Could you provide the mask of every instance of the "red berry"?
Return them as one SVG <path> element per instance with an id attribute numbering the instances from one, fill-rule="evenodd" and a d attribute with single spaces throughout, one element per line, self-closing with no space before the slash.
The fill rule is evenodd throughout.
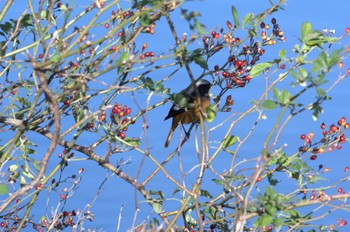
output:
<path id="1" fill-rule="evenodd" d="M 277 21 L 274 17 L 273 19 L 272 17 L 271 22 L 273 25 L 276 24 Z"/>
<path id="2" fill-rule="evenodd" d="M 303 140 L 307 137 L 305 136 L 307 135 L 303 134 L 299 137 Z"/>
<path id="3" fill-rule="evenodd" d="M 231 30 L 232 26 L 231 22 L 227 21 L 226 23 L 229 30 L 230 28 Z"/>
<path id="4" fill-rule="evenodd" d="M 125 111 L 125 115 L 129 115 L 131 112 L 131 108 L 127 108 Z"/>
<path id="5" fill-rule="evenodd" d="M 331 124 L 330 130 L 333 134 L 334 133 L 338 132 L 339 128 L 338 126 L 332 125 Z"/>
<path id="6" fill-rule="evenodd" d="M 316 156 L 315 154 L 311 156 L 310 159 L 311 160 L 316 160 L 317 158 L 317 154 Z"/>
<path id="7" fill-rule="evenodd" d="M 348 26 L 345 30 L 345 32 L 349 34 L 350 32 L 350 28 Z"/>
<path id="8" fill-rule="evenodd" d="M 350 68 L 348 68 L 346 74 L 346 75 L 350 75 Z"/>
<path id="9" fill-rule="evenodd" d="M 346 119 L 347 118 L 343 117 L 342 118 L 338 120 L 338 124 L 341 125 L 345 125 L 346 121 Z"/>
<path id="10" fill-rule="evenodd" d="M 109 23 L 107 23 L 104 25 L 106 29 L 109 29 L 110 26 Z"/>
<path id="11" fill-rule="evenodd" d="M 344 127 L 345 129 L 349 129 L 350 127 L 350 123 L 345 123 Z"/>
<path id="12" fill-rule="evenodd" d="M 344 172 L 348 172 L 349 171 L 349 167 L 347 165 L 344 169 Z"/>
<path id="13" fill-rule="evenodd" d="M 344 64 L 341 60 L 338 64 L 339 69 L 342 69 L 344 65 Z"/>
<path id="14" fill-rule="evenodd" d="M 338 193 L 342 193 L 343 191 L 343 189 L 342 188 L 338 188 Z"/>
<path id="15" fill-rule="evenodd" d="M 117 36 L 118 34 L 118 38 L 119 37 L 123 36 L 123 32 L 121 31 L 119 32 L 118 32 Z"/>
<path id="16" fill-rule="evenodd" d="M 260 49 L 259 51 L 260 55 L 262 55 L 266 52 L 265 51 L 264 49 Z"/>
<path id="17" fill-rule="evenodd" d="M 142 46 L 142 51 L 144 51 L 147 47 L 148 46 L 147 43 L 144 43 Z"/>

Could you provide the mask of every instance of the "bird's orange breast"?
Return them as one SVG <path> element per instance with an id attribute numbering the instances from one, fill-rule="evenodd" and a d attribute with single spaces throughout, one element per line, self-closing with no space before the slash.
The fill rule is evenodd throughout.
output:
<path id="1" fill-rule="evenodd" d="M 179 122 L 182 124 L 187 124 L 198 121 L 200 118 L 201 111 L 205 113 L 206 108 L 210 105 L 210 99 L 208 98 L 202 98 L 200 104 L 200 108 L 199 106 L 199 102 L 197 98 L 193 103 L 194 104 L 192 108 L 190 108 L 186 111 L 180 114 L 176 115 L 173 119 L 173 123 L 177 124 L 176 125 L 176 127 Z"/>

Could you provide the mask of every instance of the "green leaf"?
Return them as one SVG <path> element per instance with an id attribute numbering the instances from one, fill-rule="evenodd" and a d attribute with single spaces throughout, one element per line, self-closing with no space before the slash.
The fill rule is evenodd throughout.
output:
<path id="1" fill-rule="evenodd" d="M 33 16 L 31 14 L 27 14 L 21 19 L 20 23 L 21 27 L 26 27 L 34 25 L 32 24 Z"/>
<path id="2" fill-rule="evenodd" d="M 200 66 L 200 67 L 204 69 L 208 69 L 208 65 L 204 58 L 199 56 L 195 56 L 194 58 L 194 62 Z"/>
<path id="3" fill-rule="evenodd" d="M 283 60 L 286 56 L 286 50 L 285 49 L 281 49 L 279 52 L 279 56 L 281 60 L 282 59 Z"/>
<path id="4" fill-rule="evenodd" d="M 47 12 L 48 11 L 44 10 L 40 12 L 40 15 L 41 19 L 47 19 Z"/>
<path id="5" fill-rule="evenodd" d="M 274 179 L 272 174 L 270 174 L 266 177 L 268 177 L 269 184 L 272 186 L 275 186 L 278 182 L 278 181 L 275 177 Z M 273 215 L 273 216 L 275 215 L 271 214 L 269 215 Z"/>
<path id="6" fill-rule="evenodd" d="M 146 27 L 150 25 L 150 17 L 148 13 L 143 13 L 145 14 L 141 14 L 139 18 L 140 18 L 140 22 L 142 26 Z"/>
<path id="7" fill-rule="evenodd" d="M 154 202 L 152 205 L 155 212 L 159 214 L 160 212 L 161 214 L 162 210 L 163 202 Z"/>
<path id="8" fill-rule="evenodd" d="M 281 100 L 281 93 L 277 88 L 273 88 L 272 90 L 274 94 L 274 96 L 279 103 Z"/>
<path id="9" fill-rule="evenodd" d="M 326 67 L 327 67 L 327 54 L 325 52 L 321 52 L 318 57 L 314 60 L 312 69 L 313 71 L 313 72 L 317 73 L 321 71 Z"/>
<path id="10" fill-rule="evenodd" d="M 16 171 L 18 169 L 18 165 L 14 164 L 13 164 L 9 166 L 8 171 L 12 173 Z"/>
<path id="11" fill-rule="evenodd" d="M 254 223 L 253 225 L 256 227 L 263 227 L 269 225 L 273 220 L 273 218 L 269 215 L 265 215 L 267 214 L 260 216 Z"/>
<path id="12" fill-rule="evenodd" d="M 155 87 L 155 91 L 158 93 L 162 93 L 164 90 L 164 85 L 160 82 L 158 82 Z"/>
<path id="13" fill-rule="evenodd" d="M 276 228 L 279 228 L 283 226 L 284 224 L 284 220 L 280 218 L 276 217 L 275 219 L 274 217 L 274 224 Z"/>
<path id="14" fill-rule="evenodd" d="M 316 88 L 316 90 L 318 97 L 322 97 L 326 95 L 326 91 L 320 88 Z"/>
<path id="15" fill-rule="evenodd" d="M 272 66 L 272 64 L 267 62 L 263 62 L 265 63 L 260 63 L 254 66 L 253 67 L 250 72 L 250 77 L 253 78 L 259 75 L 266 69 Z"/>
<path id="16" fill-rule="evenodd" d="M 289 103 L 291 98 L 291 94 L 286 90 L 282 90 L 281 97 L 281 99 L 280 104 L 285 105 Z"/>
<path id="17" fill-rule="evenodd" d="M 153 80 L 149 77 L 144 78 L 140 79 L 142 78 L 139 79 L 142 80 L 146 88 L 150 90 L 151 91 L 155 91 L 155 84 Z"/>
<path id="18" fill-rule="evenodd" d="M 9 191 L 9 187 L 8 186 L 4 184 L 0 184 L 0 195 L 3 195 L 8 193 Z"/>
<path id="19" fill-rule="evenodd" d="M 170 98 L 173 99 L 174 104 L 181 108 L 185 109 L 186 110 L 190 105 L 188 101 L 188 97 L 187 99 L 183 94 L 179 93 L 176 93 L 172 94 Z"/>
<path id="20" fill-rule="evenodd" d="M 118 74 L 121 74 L 123 71 L 126 63 L 126 59 L 127 60 L 129 56 L 127 52 L 125 52 L 121 54 L 119 60 L 116 61 L 116 65 L 118 66 Z"/>
<path id="21" fill-rule="evenodd" d="M 301 33 L 301 40 L 304 42 L 307 35 L 311 33 L 312 31 L 312 27 L 311 23 L 307 22 L 305 22 L 302 24 Z"/>
<path id="22" fill-rule="evenodd" d="M 27 183 L 24 177 L 22 176 L 20 176 L 20 181 L 19 182 L 21 187 L 25 186 L 26 184 L 27 186 Z"/>
<path id="23" fill-rule="evenodd" d="M 306 79 L 308 76 L 308 72 L 303 68 L 299 68 L 298 71 L 299 74 L 301 75 L 302 79 Z"/>
<path id="24" fill-rule="evenodd" d="M 74 115 L 75 122 L 79 122 L 83 119 L 84 115 L 84 114 L 83 110 L 79 107 L 75 107 L 73 113 L 73 117 Z"/>
<path id="25" fill-rule="evenodd" d="M 124 141 L 130 144 L 131 146 L 136 147 L 137 146 L 141 143 L 140 140 L 134 139 L 135 138 L 130 138 L 126 137 L 125 139 L 124 137 Z"/>
<path id="26" fill-rule="evenodd" d="M 120 64 L 124 64 L 126 60 L 127 60 L 129 56 L 127 52 L 123 52 L 121 55 L 119 60 Z"/>
<path id="27" fill-rule="evenodd" d="M 245 15 L 242 21 L 242 28 L 244 28 L 248 23 L 251 24 L 252 24 L 252 21 L 254 17 L 254 14 L 250 13 L 246 14 L 248 15 Z"/>
<path id="28" fill-rule="evenodd" d="M 181 189 L 178 187 L 173 191 L 172 197 L 173 196 L 177 193 L 180 192 Z"/>
<path id="29" fill-rule="evenodd" d="M 327 61 L 328 65 L 328 69 L 329 69 L 340 62 L 341 56 L 340 58 L 340 54 L 343 50 L 343 48 L 339 48 L 341 49 L 338 49 L 332 52 L 332 53 L 328 59 Z"/>
<path id="30" fill-rule="evenodd" d="M 306 86 L 306 83 L 304 79 L 295 72 L 293 70 L 289 70 L 290 75 L 291 74 L 298 84 L 304 87 Z"/>
<path id="31" fill-rule="evenodd" d="M 224 184 L 226 183 L 221 180 L 217 179 L 212 179 L 213 182 L 219 185 L 226 185 Z"/>
<path id="32" fill-rule="evenodd" d="M 201 196 L 206 197 L 210 199 L 211 198 L 213 198 L 211 194 L 206 190 L 200 189 L 199 194 Z"/>
<path id="33" fill-rule="evenodd" d="M 206 121 L 211 122 L 216 118 L 216 113 L 217 115 L 216 108 L 214 105 L 211 105 L 206 108 L 206 112 L 207 116 Z"/>
<path id="34" fill-rule="evenodd" d="M 278 107 L 277 103 L 275 101 L 271 100 L 267 99 L 269 100 L 265 100 L 261 105 L 264 109 L 270 110 L 274 109 Z"/>
<path id="35" fill-rule="evenodd" d="M 206 34 L 205 27 L 206 29 L 205 25 L 201 24 L 196 18 L 194 21 L 196 30 L 197 30 L 200 35 Z"/>
<path id="36" fill-rule="evenodd" d="M 223 144 L 223 148 L 225 148 L 229 147 L 233 145 L 237 142 L 238 138 L 238 136 L 229 136 L 224 140 Z"/>
<path id="37" fill-rule="evenodd" d="M 9 22 L 5 22 L 5 24 L 0 24 L 0 29 L 6 34 L 8 34 L 12 29 L 13 28 L 11 23 Z"/>
<path id="38" fill-rule="evenodd" d="M 272 216 L 276 216 L 277 212 L 277 211 L 276 207 L 271 204 L 266 204 L 265 203 L 264 208 L 267 214 Z"/>
<path id="39" fill-rule="evenodd" d="M 239 24 L 239 19 L 238 15 L 237 10 L 233 5 L 231 8 L 231 9 L 234 21 L 235 26 L 238 27 L 239 27 L 240 23 Z"/>

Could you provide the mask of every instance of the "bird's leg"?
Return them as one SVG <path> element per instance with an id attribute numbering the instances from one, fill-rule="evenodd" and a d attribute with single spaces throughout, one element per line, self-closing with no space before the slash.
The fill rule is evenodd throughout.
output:
<path id="1" fill-rule="evenodd" d="M 180 123 L 181 127 L 182 127 L 185 134 L 185 140 L 187 141 L 189 139 L 190 135 L 190 130 L 188 130 L 188 132 L 182 123 Z"/>

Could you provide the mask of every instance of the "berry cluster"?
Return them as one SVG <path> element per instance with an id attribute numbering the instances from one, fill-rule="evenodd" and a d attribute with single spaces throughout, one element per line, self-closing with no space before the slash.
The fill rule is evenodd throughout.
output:
<path id="1" fill-rule="evenodd" d="M 220 111 L 225 112 L 229 112 L 231 111 L 231 107 L 234 103 L 234 100 L 233 100 L 231 95 L 228 95 L 226 98 L 225 104 L 224 105 L 220 110 Z"/>
<path id="2" fill-rule="evenodd" d="M 252 69 L 258 62 L 265 53 L 265 49 L 262 47 L 276 44 L 277 40 L 283 42 L 286 40 L 280 27 L 277 23 L 277 21 L 274 17 L 271 21 L 272 25 L 272 32 L 268 34 L 270 26 L 263 23 L 260 24 L 261 31 L 261 37 L 257 36 L 255 31 L 253 29 L 249 30 L 248 39 L 241 40 L 240 38 L 233 35 L 236 29 L 229 20 L 226 23 L 228 30 L 226 33 L 223 28 L 219 31 L 212 31 L 210 36 L 204 36 L 202 39 L 207 56 L 209 57 L 219 51 L 224 47 L 228 47 L 230 52 L 226 62 L 222 66 L 218 65 L 214 65 L 213 73 L 217 78 L 217 84 L 222 88 L 221 92 L 217 97 L 216 102 L 219 102 L 222 95 L 226 92 L 231 89 L 244 87 L 251 81 L 251 77 L 250 73 Z M 229 97 L 222 108 L 223 111 L 230 112 L 229 106 L 233 105 L 233 100 Z M 286 65 L 282 64 L 279 68 L 284 69 Z M 249 42 L 245 44 L 243 43 L 249 39 Z"/>
<path id="3" fill-rule="evenodd" d="M 131 108 L 130 108 L 125 105 L 123 106 L 117 103 L 114 103 L 114 105 L 110 113 L 110 116 L 112 123 L 116 124 L 118 127 L 119 128 L 121 127 L 122 129 L 117 129 L 117 136 L 121 138 L 121 139 L 125 139 L 126 135 L 125 132 L 126 132 L 128 128 L 123 126 L 132 119 L 130 117 L 131 112 Z M 100 121 L 105 121 L 106 119 L 106 113 L 107 112 L 103 111 L 102 112 L 98 119 Z"/>
<path id="4" fill-rule="evenodd" d="M 62 230 L 75 225 L 74 219 L 77 215 L 76 210 L 71 210 L 73 211 L 64 211 L 58 216 L 58 220 L 55 220 L 53 227 L 57 230 Z M 6 215 L 6 216 L 2 218 L 4 220 L 0 222 L 0 230 L 3 231 L 16 231 L 20 225 L 21 219 L 16 214 L 15 216 L 15 212 L 11 212 Z M 23 229 L 28 227 L 28 224 L 31 225 L 34 230 L 40 232 L 45 231 L 52 226 L 53 221 L 49 221 L 47 218 L 43 218 L 39 223 L 37 223 L 31 220 L 27 220 L 21 227 Z M 19 198 L 15 203 L 19 203 Z M 12 221 L 12 224 L 9 222 Z"/>
<path id="5" fill-rule="evenodd" d="M 255 32 L 250 31 L 249 36 L 250 40 L 248 44 L 242 44 L 243 42 L 240 38 L 233 35 L 236 28 L 228 21 L 227 24 L 228 31 L 226 34 L 222 28 L 219 33 L 215 31 L 213 31 L 210 36 L 204 36 L 203 39 L 204 46 L 208 54 L 213 54 L 225 46 L 229 47 L 230 53 L 225 64 L 221 68 L 218 64 L 214 66 L 214 73 L 218 78 L 219 85 L 225 83 L 224 89 L 228 89 L 245 87 L 251 80 L 250 74 L 249 74 L 252 68 L 260 59 L 265 53 L 263 46 L 271 45 L 275 44 L 277 40 L 286 41 L 282 31 L 277 23 L 275 17 L 271 21 L 273 25 L 272 34 L 267 36 L 267 33 L 270 26 L 263 23 L 261 23 L 261 40 L 255 40 Z M 220 39 L 222 34 L 223 39 Z"/>
<path id="6" fill-rule="evenodd" d="M 58 220 L 56 222 L 55 220 L 54 228 L 57 230 L 63 230 L 69 227 L 73 227 L 75 225 L 74 218 L 75 216 L 76 218 L 77 214 L 75 210 L 71 210 L 73 211 L 64 211 L 58 216 Z M 33 229 L 35 229 L 37 231 L 43 231 L 43 228 L 48 228 L 50 227 L 52 222 L 51 222 L 46 218 L 42 220 L 40 224 L 33 224 Z"/>
<path id="7" fill-rule="evenodd" d="M 342 70 L 344 66 L 344 64 L 341 60 L 338 64 L 339 69 Z M 349 67 L 346 71 L 346 74 L 345 75 L 349 76 L 350 74 L 350 69 Z"/>
<path id="8" fill-rule="evenodd" d="M 337 148 L 338 150 L 342 148 L 342 144 L 346 142 L 346 138 L 344 132 L 346 130 L 350 128 L 350 123 L 346 121 L 345 117 L 341 117 L 338 121 L 336 125 L 334 124 L 330 125 L 327 130 L 325 123 L 321 123 L 320 127 L 322 131 L 323 138 L 319 141 L 313 143 L 314 134 L 315 133 L 311 132 L 307 135 L 303 134 L 299 137 L 304 141 L 304 145 L 299 148 L 299 152 L 303 153 L 307 152 L 311 152 L 312 154 L 310 158 L 312 160 L 316 160 L 318 154 L 322 154 L 326 151 L 330 152 Z"/>
<path id="9" fill-rule="evenodd" d="M 266 25 L 263 21 L 260 25 L 261 29 L 262 27 L 261 37 L 263 41 L 263 44 L 272 45 L 276 44 L 276 40 L 280 40 L 283 42 L 285 42 L 286 38 L 284 37 L 284 33 L 280 28 L 280 27 L 277 23 L 277 21 L 274 17 L 271 21 L 272 25 L 273 25 L 271 34 L 269 35 L 267 34 L 270 28 L 270 25 L 268 24 Z"/>

